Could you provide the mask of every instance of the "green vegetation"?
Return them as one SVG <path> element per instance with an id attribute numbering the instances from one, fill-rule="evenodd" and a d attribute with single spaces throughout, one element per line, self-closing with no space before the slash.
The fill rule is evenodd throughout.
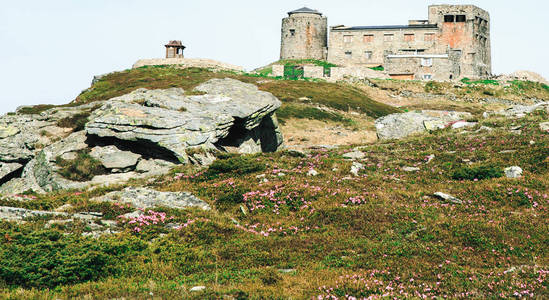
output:
<path id="1" fill-rule="evenodd" d="M 56 163 L 62 168 L 57 172 L 66 179 L 77 181 L 87 181 L 91 180 L 94 176 L 99 175 L 107 174 L 107 172 L 100 162 L 91 156 L 90 156 L 88 151 L 83 150 L 76 153 L 76 158 L 72 160 L 66 160 L 60 157 L 56 157 Z"/>
<path id="2" fill-rule="evenodd" d="M 499 178 L 504 176 L 504 172 L 500 167 L 490 166 L 478 166 L 476 167 L 465 167 L 455 170 L 452 176 L 453 179 L 460 180 L 480 180 L 494 178 Z"/>
<path id="3" fill-rule="evenodd" d="M 155 66 L 138 68 L 110 74 L 102 78 L 93 86 L 79 95 L 75 101 L 79 103 L 87 103 L 100 100 L 104 100 L 123 95 L 139 88 L 159 89 L 163 88 L 178 87 L 191 91 L 200 84 L 212 78 L 232 78 L 257 85 L 262 90 L 272 93 L 285 103 L 300 101 L 299 99 L 306 97 L 312 102 L 343 111 L 355 110 L 366 114 L 372 117 L 377 117 L 399 111 L 395 108 L 372 100 L 361 89 L 348 85 L 324 82 L 312 82 L 300 80 L 271 80 L 230 72 L 214 72 L 203 69 L 191 68 L 183 69 L 166 66 Z"/>
<path id="4" fill-rule="evenodd" d="M 384 67 L 382 66 L 379 66 L 375 67 L 369 68 L 376 71 L 384 71 Z"/>
<path id="5" fill-rule="evenodd" d="M 348 126 L 352 126 L 356 123 L 351 119 L 347 118 L 339 113 L 322 110 L 318 108 L 309 106 L 291 103 L 288 103 L 280 108 L 277 112 L 277 118 L 281 124 L 285 124 L 287 120 L 292 118 L 299 119 L 305 119 L 325 121 L 332 121 L 342 123 Z"/>
<path id="6" fill-rule="evenodd" d="M 38 105 L 22 107 L 18 112 L 21 114 L 39 114 L 42 112 L 55 107 L 55 105 L 47 104 L 42 104 Z"/>
<path id="7" fill-rule="evenodd" d="M 76 114 L 59 120 L 57 123 L 57 126 L 65 128 L 71 128 L 75 131 L 79 131 L 84 129 L 89 117 L 91 113 L 89 112 L 84 112 L 82 113 Z"/>
<path id="8" fill-rule="evenodd" d="M 285 152 L 246 156 L 223 154 L 206 171 L 183 165 L 174 173 L 149 183 L 152 188 L 168 191 L 188 191 L 212 205 L 212 211 L 155 208 L 176 224 L 188 224 L 178 229 L 168 229 L 161 223 L 148 226 L 138 233 L 125 224 L 121 233 L 94 238 L 81 236 L 88 230 L 86 224 L 58 225 L 43 229 L 48 220 L 36 220 L 22 224 L 0 222 L 0 298 L 148 298 L 152 294 L 160 298 L 288 298 L 309 299 L 327 295 L 378 296 L 386 294 L 397 297 L 458 297 L 485 298 L 511 297 L 528 289 L 528 296 L 546 298 L 548 254 L 547 248 L 549 171 L 549 138 L 537 126 L 547 115 L 535 114 L 517 120 L 487 119 L 481 123 L 495 128 L 490 132 L 461 134 L 451 131 L 362 146 L 364 168 L 356 178 L 349 175 L 351 162 L 341 157 L 348 149 L 314 151 L 304 157 Z M 95 203 L 89 199 L 108 190 L 79 193 L 69 192 L 40 195 L 25 201 L 0 203 L 49 210 L 71 202 L 75 212 L 100 211 L 114 219 L 130 211 L 111 205 Z M 501 178 L 500 167 L 520 165 L 525 173 L 522 179 Z M 431 195 L 439 190 L 464 200 L 463 204 L 446 204 Z M 506 129 L 511 125 L 522 127 L 522 134 L 517 136 Z M 206 285 L 206 291 L 191 293 L 188 289 L 198 285 Z M 404 166 L 416 166 L 421 169 L 414 173 L 401 171 Z M 319 172 L 319 176 L 306 176 L 311 167 Z M 460 180 L 465 177 L 483 180 Z M 427 163 L 429 155 L 436 157 Z M 502 152 L 511 149 L 517 153 Z"/>
<path id="9" fill-rule="evenodd" d="M 480 80 L 472 81 L 472 80 L 468 78 L 464 78 L 460 81 L 468 85 L 478 84 L 476 85 L 499 85 L 499 81 L 497 80 Z"/>

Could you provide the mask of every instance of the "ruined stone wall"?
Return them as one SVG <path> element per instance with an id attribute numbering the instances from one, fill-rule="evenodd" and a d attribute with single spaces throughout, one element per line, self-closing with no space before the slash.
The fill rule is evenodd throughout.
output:
<path id="1" fill-rule="evenodd" d="M 400 53 L 404 50 L 426 49 L 426 53 L 434 53 L 433 46 L 435 42 L 434 37 L 438 32 L 437 28 L 413 28 L 415 29 L 357 30 L 332 29 L 330 35 L 328 57 L 328 61 L 335 64 L 344 65 L 382 65 L 384 61 L 384 51 L 390 51 L 393 53 Z"/>
<path id="2" fill-rule="evenodd" d="M 384 63 L 386 72 L 392 77 L 398 79 L 404 76 L 409 76 L 413 79 L 418 80 L 430 80 L 443 81 L 459 78 L 459 56 L 451 55 L 433 55 L 417 56 L 395 55 L 387 55 Z M 425 64 L 425 60 L 429 60 L 429 64 Z"/>
<path id="3" fill-rule="evenodd" d="M 304 73 L 304 77 L 307 78 L 323 78 L 324 76 L 324 67 L 321 66 L 307 65 L 303 67 Z"/>
<path id="4" fill-rule="evenodd" d="M 327 18 L 317 14 L 303 13 L 295 13 L 282 20 L 281 41 L 281 50 L 280 59 L 315 59 L 322 60 L 326 59 L 327 45 Z"/>

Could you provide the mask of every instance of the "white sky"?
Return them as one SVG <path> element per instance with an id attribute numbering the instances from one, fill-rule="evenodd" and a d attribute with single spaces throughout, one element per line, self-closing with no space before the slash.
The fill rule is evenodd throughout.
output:
<path id="1" fill-rule="evenodd" d="M 281 0 L 272 1 L 252 0 L 66 0 L 0 0 L 0 114 L 14 110 L 17 106 L 48 103 L 57 104 L 68 103 L 89 86 L 93 75 L 129 68 L 139 58 L 156 58 L 165 56 L 164 43 L 177 38 L 186 45 L 185 56 L 190 57 L 215 59 L 252 69 L 277 60 L 279 56 L 281 19 L 286 16 L 286 12 L 305 6 L 319 10 L 327 16 L 329 25 L 405 25 L 409 19 L 426 19 L 428 4 L 474 4 L 491 12 L 493 73 L 508 73 L 523 69 L 535 71 L 549 79 L 549 60 L 547 56 L 549 45 L 549 0 L 482 0 L 433 2 L 421 0 L 381 0 L 377 1 L 359 0 L 311 0 L 303 1 Z"/>

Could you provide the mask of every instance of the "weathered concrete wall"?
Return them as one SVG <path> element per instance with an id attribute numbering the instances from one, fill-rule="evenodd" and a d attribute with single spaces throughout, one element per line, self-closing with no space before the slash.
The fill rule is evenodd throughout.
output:
<path id="1" fill-rule="evenodd" d="M 329 48 L 328 55 L 328 61 L 335 64 L 346 65 L 381 65 L 384 61 L 384 51 L 390 51 L 393 53 L 404 53 L 406 49 L 411 51 L 421 49 L 433 53 L 432 49 L 435 42 L 434 37 L 439 31 L 435 28 L 401 29 L 387 29 L 353 30 L 341 28 L 333 28 L 330 32 Z"/>
<path id="2" fill-rule="evenodd" d="M 345 66 L 360 65 L 370 66 L 375 65 L 382 65 L 386 63 L 385 55 L 387 52 L 394 55 L 406 55 L 447 54 L 451 52 L 460 57 L 457 67 L 455 61 L 445 64 L 439 64 L 438 68 L 444 73 L 439 78 L 446 76 L 445 81 L 451 78 L 458 79 L 465 77 L 476 78 L 490 76 L 491 69 L 490 16 L 487 12 L 473 5 L 434 5 L 429 7 L 429 21 L 410 21 L 410 25 L 406 26 L 354 27 L 336 26 L 331 28 L 328 55 L 328 62 Z M 409 68 L 411 64 L 419 59 L 402 60 L 402 66 L 397 66 L 398 62 L 393 61 L 390 68 L 403 69 Z"/>
<path id="3" fill-rule="evenodd" d="M 385 73 L 372 70 L 367 67 L 354 66 L 350 67 L 332 67 L 330 73 L 329 79 L 333 81 L 341 80 L 345 77 L 350 77 L 362 79 L 365 78 L 376 78 L 385 79 L 390 78 Z"/>
<path id="4" fill-rule="evenodd" d="M 281 50 L 280 59 L 317 59 L 321 60 L 326 59 L 327 45 L 327 18 L 317 14 L 303 13 L 295 13 L 282 20 L 281 41 Z"/>
<path id="5" fill-rule="evenodd" d="M 273 65 L 272 68 L 272 76 L 277 77 L 283 77 L 284 75 L 284 65 Z"/>
<path id="6" fill-rule="evenodd" d="M 401 55 L 387 55 L 384 63 L 386 72 L 393 78 L 399 79 L 404 77 L 419 80 L 431 80 L 444 81 L 454 79 L 459 75 L 459 68 L 455 69 L 459 64 L 460 56 L 442 55 L 435 55 L 411 56 Z"/>
<path id="7" fill-rule="evenodd" d="M 304 77 L 307 78 L 323 78 L 324 76 L 324 67 L 320 66 L 305 66 L 303 67 L 304 71 Z"/>

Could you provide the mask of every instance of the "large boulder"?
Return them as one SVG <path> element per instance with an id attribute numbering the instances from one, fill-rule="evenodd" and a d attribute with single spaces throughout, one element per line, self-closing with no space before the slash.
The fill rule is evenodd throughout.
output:
<path id="1" fill-rule="evenodd" d="M 414 134 L 445 128 L 452 125 L 454 123 L 472 117 L 470 113 L 465 112 L 443 111 L 424 110 L 422 111 L 418 111 L 393 114 L 385 116 L 376 120 L 375 122 L 378 138 L 383 140 L 390 139 L 399 139 Z"/>
<path id="2" fill-rule="evenodd" d="M 207 94 L 187 97 L 182 89 L 174 88 L 162 90 L 139 89 L 129 94 L 109 100 L 100 108 L 95 110 L 86 126 L 87 135 L 149 145 L 149 150 L 155 150 L 165 156 L 170 156 L 184 163 L 189 161 L 187 148 L 199 148 L 210 150 L 244 146 L 245 152 L 276 151 L 283 143 L 274 112 L 281 104 L 279 100 L 268 92 L 259 91 L 256 86 L 231 79 L 213 79 L 198 86 L 196 90 Z"/>

